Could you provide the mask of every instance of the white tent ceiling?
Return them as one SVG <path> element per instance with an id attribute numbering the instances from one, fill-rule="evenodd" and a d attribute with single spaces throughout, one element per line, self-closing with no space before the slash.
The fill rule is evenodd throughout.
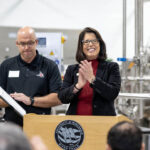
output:
<path id="1" fill-rule="evenodd" d="M 12 26 L 16 27 L 25 26 L 30 26 L 38 28 L 44 28 L 67 29 L 82 29 L 87 26 L 93 27 L 100 31 L 105 42 L 107 46 L 108 56 L 115 59 L 122 56 L 122 18 L 123 0 L 65 0 L 0 0 L 0 26 Z M 134 0 L 127 0 L 127 56 L 130 57 L 134 55 Z M 145 11 L 149 8 L 145 7 Z M 147 36 L 149 37 L 149 33 Z"/>
<path id="2" fill-rule="evenodd" d="M 1 19 L 0 25 L 20 26 L 29 25 L 37 27 L 46 28 L 59 28 L 74 29 L 74 28 L 78 29 L 82 28 L 86 26 L 92 26 L 96 27 L 105 26 L 109 23 L 113 22 L 111 25 L 115 26 L 114 21 L 118 24 L 118 23 L 122 23 L 120 21 L 122 10 L 122 0 L 117 0 L 116 1 L 114 5 L 112 0 L 106 0 L 107 2 L 103 0 L 48 0 L 11 0 L 13 1 L 7 0 L 1 0 L 0 11 L 0 21 Z"/>

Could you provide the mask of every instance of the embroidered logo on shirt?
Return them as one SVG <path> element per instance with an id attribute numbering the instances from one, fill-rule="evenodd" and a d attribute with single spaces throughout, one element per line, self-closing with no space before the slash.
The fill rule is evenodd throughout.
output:
<path id="1" fill-rule="evenodd" d="M 36 76 L 41 77 L 39 78 L 44 78 L 44 74 L 40 71 Z"/>

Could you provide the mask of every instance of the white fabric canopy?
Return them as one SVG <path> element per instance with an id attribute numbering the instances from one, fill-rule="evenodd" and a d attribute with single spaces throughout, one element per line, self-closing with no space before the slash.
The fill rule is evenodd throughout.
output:
<path id="1" fill-rule="evenodd" d="M 123 0 L 65 0 L 1 0 L 0 9 L 0 26 L 12 26 L 16 27 L 25 26 L 30 26 L 38 28 L 43 28 L 66 29 L 82 29 L 88 26 L 96 28 L 101 34 L 105 42 L 106 42 L 108 57 L 112 58 L 116 61 L 116 57 L 122 57 L 122 25 L 123 13 L 122 15 L 123 9 Z M 127 57 L 134 57 L 134 27 L 134 0 L 127 0 Z M 149 37 L 148 26 L 145 26 L 146 38 L 143 42 L 147 43 L 147 38 Z M 147 14 L 144 18 L 148 18 L 148 3 L 144 7 L 144 14 Z"/>

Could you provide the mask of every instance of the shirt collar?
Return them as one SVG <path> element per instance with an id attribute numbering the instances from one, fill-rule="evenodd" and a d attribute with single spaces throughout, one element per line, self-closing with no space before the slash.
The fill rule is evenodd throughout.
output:
<path id="1" fill-rule="evenodd" d="M 38 66 L 40 60 L 40 56 L 37 50 L 36 51 L 36 55 L 32 62 L 30 63 L 26 63 L 21 57 L 19 53 L 18 57 L 18 60 L 20 65 L 23 66 L 31 66 L 35 67 Z"/>

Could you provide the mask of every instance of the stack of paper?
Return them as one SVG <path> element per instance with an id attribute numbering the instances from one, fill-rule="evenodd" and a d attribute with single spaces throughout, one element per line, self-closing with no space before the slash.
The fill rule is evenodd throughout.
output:
<path id="1" fill-rule="evenodd" d="M 23 117 L 26 113 L 26 111 L 12 98 L 1 86 L 0 89 L 0 97 L 9 105 L 20 115 Z"/>

